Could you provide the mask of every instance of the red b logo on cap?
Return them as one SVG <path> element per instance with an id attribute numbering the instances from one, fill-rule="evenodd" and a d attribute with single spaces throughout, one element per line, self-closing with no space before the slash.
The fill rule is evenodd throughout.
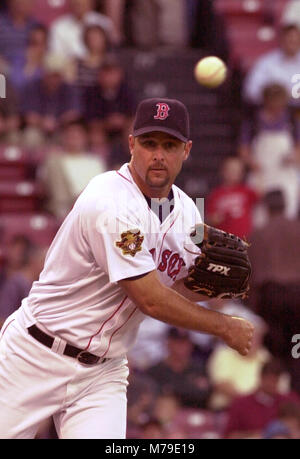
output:
<path id="1" fill-rule="evenodd" d="M 169 112 L 170 108 L 168 104 L 164 103 L 160 103 L 156 104 L 157 109 L 157 113 L 154 117 L 154 119 L 164 120 L 169 116 Z"/>

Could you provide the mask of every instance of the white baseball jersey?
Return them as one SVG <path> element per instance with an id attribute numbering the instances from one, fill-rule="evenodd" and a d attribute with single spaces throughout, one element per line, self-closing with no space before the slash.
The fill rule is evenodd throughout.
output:
<path id="1" fill-rule="evenodd" d="M 174 208 L 161 224 L 158 217 L 150 208 L 143 194 L 133 180 L 128 165 L 124 164 L 119 171 L 112 171 L 96 176 L 81 194 L 70 213 L 59 230 L 47 254 L 44 268 L 38 281 L 34 283 L 29 295 L 22 303 L 22 307 L 27 317 L 28 326 L 34 323 L 41 324 L 44 330 L 67 341 L 71 344 L 103 357 L 117 357 L 125 354 L 135 341 L 138 327 L 144 316 L 137 306 L 130 300 L 118 284 L 119 280 L 147 273 L 156 269 L 159 274 L 161 282 L 170 287 L 177 279 L 185 276 L 196 255 L 184 249 L 187 236 L 195 224 L 202 221 L 199 212 L 193 201 L 177 186 L 173 185 Z"/>

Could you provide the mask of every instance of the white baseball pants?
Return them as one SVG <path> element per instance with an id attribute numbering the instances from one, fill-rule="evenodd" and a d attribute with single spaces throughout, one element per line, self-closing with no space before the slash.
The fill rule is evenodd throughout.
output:
<path id="1" fill-rule="evenodd" d="M 27 330 L 19 319 L 19 310 L 7 319 L 1 330 L 0 349 L 0 438 L 21 439 L 34 438 L 41 422 L 53 415 L 55 424 L 59 438 L 66 439 L 120 439 L 126 437 L 126 416 L 127 400 L 126 395 L 128 371 L 127 359 L 123 357 L 111 359 L 103 363 L 92 366 L 83 366 L 74 358 L 58 354 L 37 341 L 28 334 Z"/>

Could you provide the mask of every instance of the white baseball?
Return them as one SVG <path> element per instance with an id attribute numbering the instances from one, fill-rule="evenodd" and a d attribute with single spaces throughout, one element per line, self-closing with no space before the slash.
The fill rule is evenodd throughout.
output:
<path id="1" fill-rule="evenodd" d="M 198 83 L 206 87 L 210 88 L 214 88 L 220 86 L 225 80 L 227 76 L 227 67 L 225 63 L 219 58 L 215 56 L 210 56 L 202 59 L 197 63 L 194 70 L 194 74 L 196 79 Z"/>

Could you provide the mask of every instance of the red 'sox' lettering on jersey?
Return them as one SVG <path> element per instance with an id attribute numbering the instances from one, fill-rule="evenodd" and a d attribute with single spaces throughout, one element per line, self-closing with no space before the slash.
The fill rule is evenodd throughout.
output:
<path id="1" fill-rule="evenodd" d="M 160 263 L 158 266 L 158 270 L 162 272 L 166 272 L 169 277 L 175 282 L 176 278 L 180 271 L 183 266 L 185 266 L 185 263 L 182 257 L 180 257 L 178 253 L 172 253 L 172 251 L 165 249 L 162 254 Z"/>
<path id="2" fill-rule="evenodd" d="M 158 267 L 158 269 L 162 272 L 163 272 L 167 269 L 168 263 L 169 258 L 172 253 L 170 250 L 164 250 L 162 254 L 161 261 Z"/>
<path id="3" fill-rule="evenodd" d="M 149 251 L 151 254 L 153 259 L 155 259 L 156 251 L 156 250 L 157 249 L 153 248 Z"/>

